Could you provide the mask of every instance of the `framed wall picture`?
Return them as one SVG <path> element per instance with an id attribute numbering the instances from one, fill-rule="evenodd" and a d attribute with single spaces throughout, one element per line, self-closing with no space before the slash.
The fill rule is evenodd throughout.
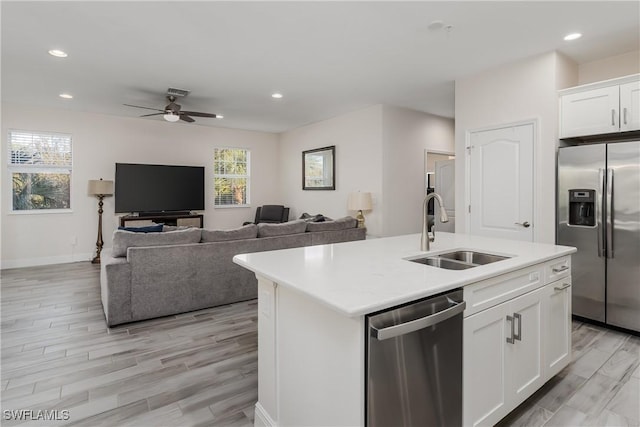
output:
<path id="1" fill-rule="evenodd" d="M 335 190 L 335 146 L 330 146 L 311 150 L 303 151 L 302 156 L 302 160 L 303 182 L 302 181 L 303 190 Z"/>

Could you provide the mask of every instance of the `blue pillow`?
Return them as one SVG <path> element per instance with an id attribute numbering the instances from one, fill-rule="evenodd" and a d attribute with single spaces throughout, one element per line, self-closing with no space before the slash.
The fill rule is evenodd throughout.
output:
<path id="1" fill-rule="evenodd" d="M 163 224 L 157 224 L 152 226 L 130 227 L 121 227 L 123 226 L 118 227 L 118 230 L 122 230 L 127 231 L 140 233 L 157 232 L 162 232 L 163 230 Z"/>

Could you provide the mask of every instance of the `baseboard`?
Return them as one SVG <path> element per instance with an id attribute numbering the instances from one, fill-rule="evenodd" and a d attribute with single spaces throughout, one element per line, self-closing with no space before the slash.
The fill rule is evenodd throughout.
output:
<path id="1" fill-rule="evenodd" d="M 7 269 L 29 267 L 57 264 L 72 263 L 74 262 L 89 261 L 94 257 L 94 253 L 80 253 L 74 254 L 56 256 L 32 258 L 27 258 L 12 260 L 2 260 L 0 263 L 0 269 L 2 270 Z"/>
<path id="2" fill-rule="evenodd" d="M 258 401 L 255 406 L 254 417 L 254 427 L 277 427 L 277 423 L 273 420 Z"/>

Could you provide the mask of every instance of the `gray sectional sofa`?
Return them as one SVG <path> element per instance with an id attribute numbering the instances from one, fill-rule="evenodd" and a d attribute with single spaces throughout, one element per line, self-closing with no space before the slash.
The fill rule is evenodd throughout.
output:
<path id="1" fill-rule="evenodd" d="M 205 230 L 197 228 L 180 229 L 165 227 L 167 231 L 152 233 L 138 233 L 121 230 L 115 230 L 111 253 L 103 252 L 101 267 L 101 297 L 108 326 L 196 310 L 257 298 L 257 281 L 253 273 L 233 263 L 232 258 L 237 254 L 343 242 L 365 239 L 366 229 L 356 228 L 356 219 L 347 217 L 338 220 L 316 223 L 299 220 L 280 224 L 251 224 L 235 230 Z"/>

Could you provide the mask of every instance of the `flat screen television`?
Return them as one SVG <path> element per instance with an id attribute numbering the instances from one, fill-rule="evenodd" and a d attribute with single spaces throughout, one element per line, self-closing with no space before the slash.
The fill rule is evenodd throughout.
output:
<path id="1" fill-rule="evenodd" d="M 115 182 L 115 213 L 135 212 L 142 213 L 163 212 L 167 213 L 179 211 L 204 210 L 204 167 L 142 164 L 116 163 Z"/>

